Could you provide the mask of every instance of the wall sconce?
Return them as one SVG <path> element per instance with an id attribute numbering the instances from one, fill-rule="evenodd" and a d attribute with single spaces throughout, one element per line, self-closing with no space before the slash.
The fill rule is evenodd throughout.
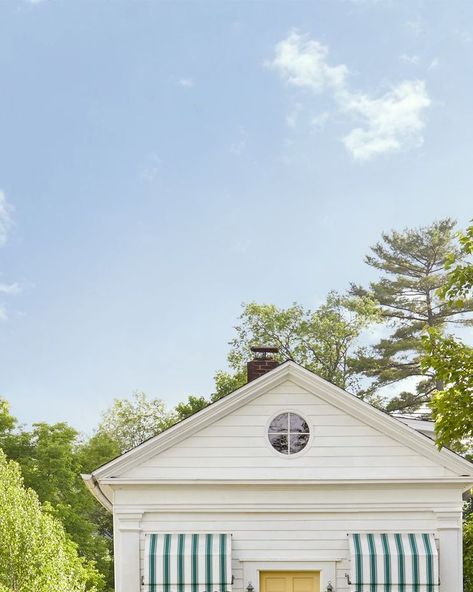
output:
<path id="1" fill-rule="evenodd" d="M 254 588 L 251 582 L 248 582 L 248 586 L 246 587 L 246 591 L 249 592 L 254 592 Z"/>
<path id="2" fill-rule="evenodd" d="M 329 582 L 326 588 L 326 592 L 333 592 L 334 590 L 334 589 L 330 581 Z"/>

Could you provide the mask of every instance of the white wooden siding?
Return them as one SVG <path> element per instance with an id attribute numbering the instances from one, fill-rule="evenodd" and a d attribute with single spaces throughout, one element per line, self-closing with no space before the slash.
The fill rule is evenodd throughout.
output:
<path id="1" fill-rule="evenodd" d="M 319 479 L 352 478 L 356 479 L 427 478 L 454 476 L 452 472 L 337 408 L 290 381 L 286 381 L 269 392 L 171 448 L 122 474 L 126 478 L 166 480 L 193 479 L 200 480 L 243 479 Z M 310 425 L 312 437 L 307 450 L 298 456 L 288 457 L 276 453 L 268 443 L 266 433 L 268 421 L 277 414 L 286 410 L 298 412 L 306 418 Z"/>

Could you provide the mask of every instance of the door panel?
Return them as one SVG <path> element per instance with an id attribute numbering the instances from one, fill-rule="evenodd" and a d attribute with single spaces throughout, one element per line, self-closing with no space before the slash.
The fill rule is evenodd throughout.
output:
<path id="1" fill-rule="evenodd" d="M 315 576 L 308 577 L 294 577 L 293 580 L 292 592 L 317 592 L 315 585 Z"/>
<path id="2" fill-rule="evenodd" d="M 269 575 L 265 579 L 265 592 L 293 592 L 288 587 L 288 579 L 285 577 L 281 577 L 274 575 Z"/>
<path id="3" fill-rule="evenodd" d="M 320 592 L 320 572 L 260 572 L 260 592 Z"/>

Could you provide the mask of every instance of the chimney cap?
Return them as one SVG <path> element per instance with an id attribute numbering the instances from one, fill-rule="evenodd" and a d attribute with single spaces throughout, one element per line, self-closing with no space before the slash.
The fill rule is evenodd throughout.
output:
<path id="1" fill-rule="evenodd" d="M 264 346 L 251 346 L 250 348 L 253 353 L 276 353 L 280 352 L 278 347 Z"/>

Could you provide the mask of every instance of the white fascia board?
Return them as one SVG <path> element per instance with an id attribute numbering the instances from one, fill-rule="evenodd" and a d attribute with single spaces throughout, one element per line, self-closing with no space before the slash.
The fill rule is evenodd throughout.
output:
<path id="1" fill-rule="evenodd" d="M 376 408 L 291 361 L 287 361 L 271 371 L 205 408 L 199 412 L 106 464 L 92 473 L 93 477 L 100 481 L 109 477 L 117 476 L 128 468 L 139 464 L 182 441 L 262 395 L 286 380 L 290 380 L 334 406 L 374 428 L 456 474 L 460 477 L 473 477 L 473 464 L 445 448 L 439 451 L 435 443 L 429 438 L 395 418 Z"/>
<path id="2" fill-rule="evenodd" d="M 433 421 L 420 419 L 408 418 L 402 416 L 398 416 L 392 413 L 392 417 L 406 424 L 416 428 L 419 430 L 430 431 L 434 431 L 435 427 L 435 423 Z"/>

